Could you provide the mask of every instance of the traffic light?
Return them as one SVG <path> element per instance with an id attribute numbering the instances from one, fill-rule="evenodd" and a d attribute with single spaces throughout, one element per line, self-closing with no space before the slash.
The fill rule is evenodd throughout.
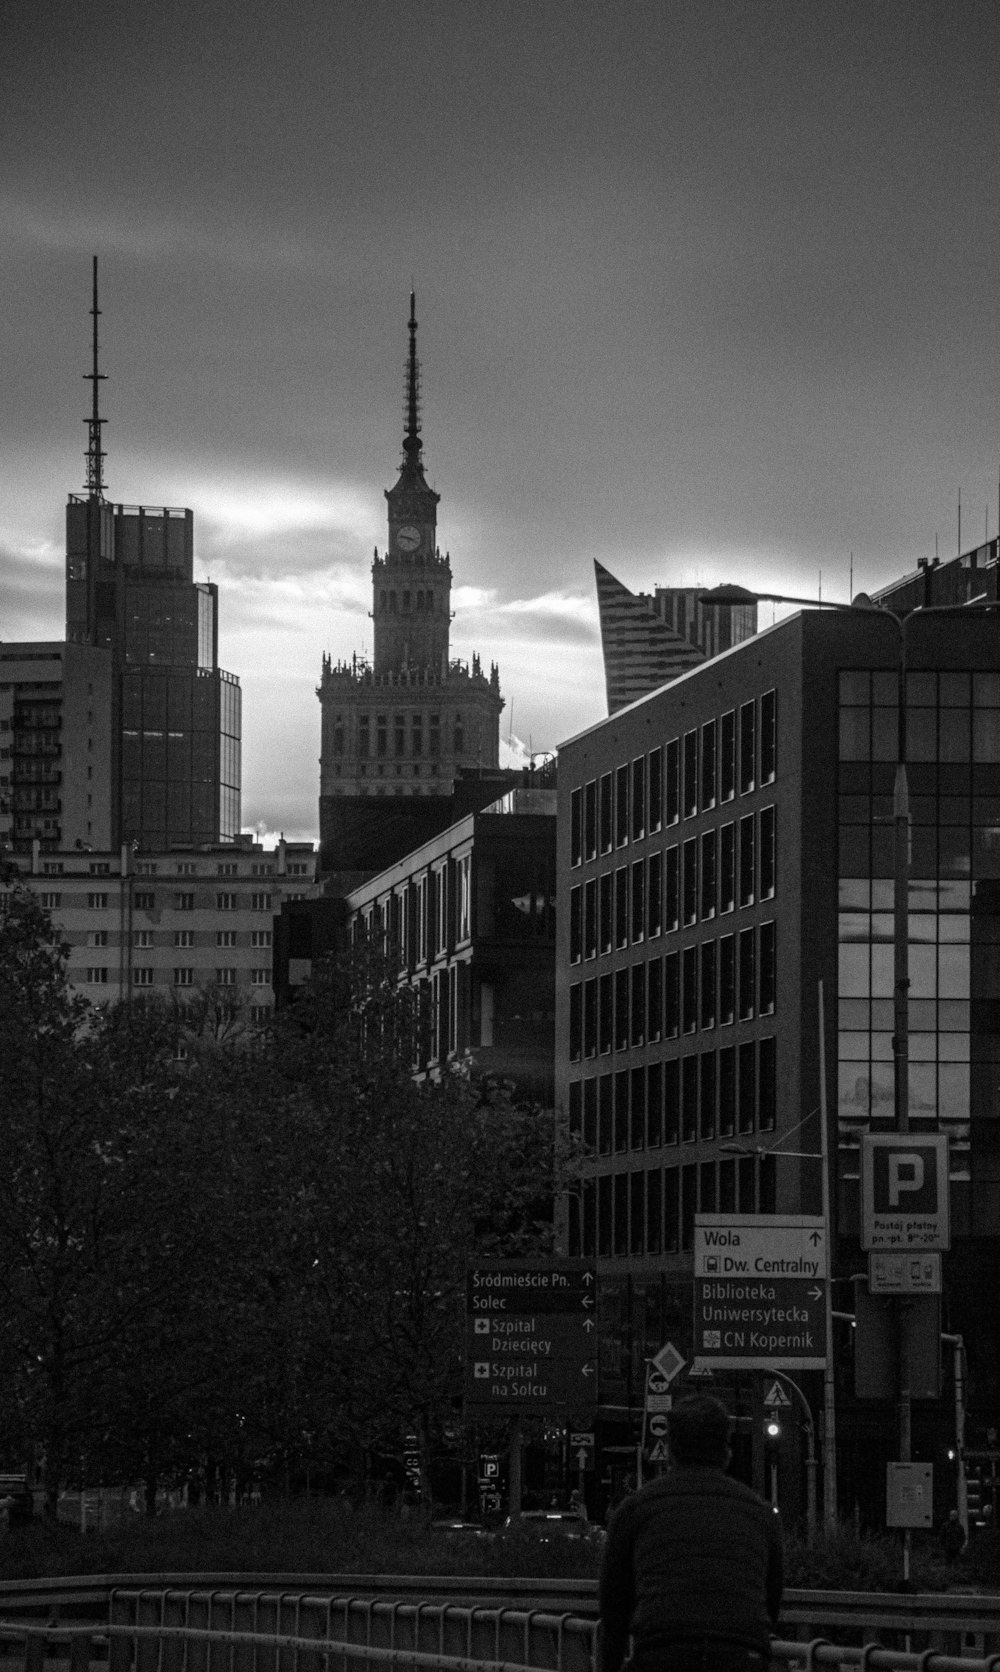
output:
<path id="1" fill-rule="evenodd" d="M 765 1423 L 765 1433 L 768 1439 L 775 1442 L 780 1436 L 781 1432 L 781 1426 L 777 1410 L 772 1409 L 767 1412 Z"/>

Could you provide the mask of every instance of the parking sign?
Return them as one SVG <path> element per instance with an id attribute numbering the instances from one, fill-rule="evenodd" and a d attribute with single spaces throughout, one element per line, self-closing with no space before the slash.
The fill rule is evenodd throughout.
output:
<path id="1" fill-rule="evenodd" d="M 867 1250 L 948 1250 L 950 1241 L 948 1139 L 947 1134 L 880 1133 L 861 1137 L 861 1193 L 862 1205 L 861 1246 Z"/>

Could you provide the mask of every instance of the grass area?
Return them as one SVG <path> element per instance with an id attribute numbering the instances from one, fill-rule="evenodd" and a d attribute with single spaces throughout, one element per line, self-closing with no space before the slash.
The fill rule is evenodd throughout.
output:
<path id="1" fill-rule="evenodd" d="M 0 1539 L 0 1580 L 91 1573 L 377 1573 L 587 1578 L 597 1576 L 600 1548 L 570 1540 L 542 1545 L 525 1537 L 485 1541 L 470 1535 L 448 1536 L 429 1529 L 422 1518 L 372 1506 L 353 1507 L 341 1499 L 275 1501 L 253 1509 L 206 1508 L 169 1512 L 149 1521 L 137 1518 L 112 1531 L 81 1533 L 72 1527 L 35 1522 Z M 792 1536 L 786 1540 L 786 1580 L 789 1587 L 875 1591 L 897 1591 L 901 1576 L 899 1542 L 891 1537 L 861 1537 L 846 1526 L 808 1546 Z M 1000 1581 L 981 1561 L 962 1562 L 947 1569 L 932 1535 L 914 1536 L 913 1589 L 936 1591 L 959 1585 L 995 1589 Z"/>

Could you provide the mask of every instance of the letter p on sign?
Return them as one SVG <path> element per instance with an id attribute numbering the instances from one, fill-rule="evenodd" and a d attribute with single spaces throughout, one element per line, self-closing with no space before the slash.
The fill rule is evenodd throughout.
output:
<path id="1" fill-rule="evenodd" d="M 924 1180 L 924 1162 L 921 1153 L 888 1152 L 888 1201 L 891 1208 L 898 1208 L 905 1202 L 912 1204 L 916 1195 L 922 1191 Z"/>

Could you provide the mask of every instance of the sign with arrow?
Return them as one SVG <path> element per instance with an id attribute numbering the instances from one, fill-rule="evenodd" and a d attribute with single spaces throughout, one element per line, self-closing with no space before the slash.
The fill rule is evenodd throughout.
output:
<path id="1" fill-rule="evenodd" d="M 694 1343 L 696 1367 L 746 1369 L 824 1368 L 826 1363 L 826 1295 L 828 1251 L 826 1225 L 820 1216 L 698 1215 L 695 1221 L 694 1271 L 695 1275 Z"/>
<path id="2" fill-rule="evenodd" d="M 587 1417 L 596 1407 L 596 1268 L 584 1261 L 472 1261 L 467 1272 L 466 1406 L 487 1407 L 498 1414 L 516 1415 L 523 1410 Z"/>

